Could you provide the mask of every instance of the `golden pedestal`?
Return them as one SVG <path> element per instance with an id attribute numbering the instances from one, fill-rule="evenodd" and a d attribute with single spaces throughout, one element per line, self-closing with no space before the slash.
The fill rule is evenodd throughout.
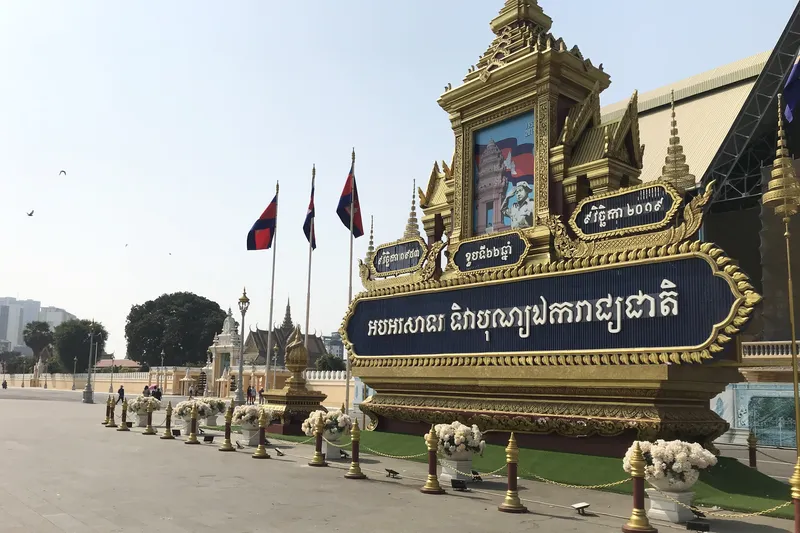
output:
<path id="1" fill-rule="evenodd" d="M 301 428 L 302 422 L 307 419 L 310 413 L 317 410 L 326 410 L 321 403 L 328 397 L 323 393 L 316 391 L 311 391 L 306 388 L 306 381 L 302 374 L 308 363 L 308 353 L 303 343 L 303 338 L 298 325 L 289 340 L 286 352 L 286 367 L 293 375 L 286 380 L 284 388 L 280 390 L 265 392 L 263 396 L 273 412 L 279 416 L 281 422 L 269 426 L 269 433 L 289 435 L 304 435 Z"/>

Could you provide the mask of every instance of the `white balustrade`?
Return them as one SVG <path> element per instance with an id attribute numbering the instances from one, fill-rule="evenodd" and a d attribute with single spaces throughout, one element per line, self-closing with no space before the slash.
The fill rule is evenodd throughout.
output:
<path id="1" fill-rule="evenodd" d="M 776 358 L 785 357 L 790 358 L 792 354 L 791 351 L 791 341 L 765 341 L 761 342 L 742 342 L 742 359 L 753 358 Z M 800 348 L 800 341 L 796 344 Z"/>

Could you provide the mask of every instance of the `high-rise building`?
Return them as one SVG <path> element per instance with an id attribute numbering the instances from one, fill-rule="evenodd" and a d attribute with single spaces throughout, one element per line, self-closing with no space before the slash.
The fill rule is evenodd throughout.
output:
<path id="1" fill-rule="evenodd" d="M 337 331 L 338 332 L 333 332 L 328 336 L 322 336 L 322 340 L 326 350 L 330 354 L 340 358 L 344 358 L 344 350 L 343 343 L 341 338 L 341 334 Z"/>
<path id="2" fill-rule="evenodd" d="M 51 306 L 41 307 L 38 316 L 38 320 L 48 323 L 53 330 L 59 325 L 67 321 L 76 319 L 76 316 L 68 312 L 63 309 Z"/>
<path id="3" fill-rule="evenodd" d="M 37 320 L 40 306 L 40 302 L 33 300 L 20 300 L 10 297 L 2 297 L 0 300 L 0 339 L 8 340 L 15 346 L 24 345 L 23 334 L 24 328 L 27 323 Z"/>

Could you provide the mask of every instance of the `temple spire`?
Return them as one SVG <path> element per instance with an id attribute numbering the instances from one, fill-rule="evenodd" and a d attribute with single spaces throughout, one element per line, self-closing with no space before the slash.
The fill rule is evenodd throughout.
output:
<path id="1" fill-rule="evenodd" d="M 514 25 L 519 25 L 532 24 L 541 32 L 548 32 L 552 25 L 552 20 L 542 9 L 538 4 L 536 0 L 506 0 L 505 4 L 496 18 L 491 21 L 491 29 L 496 35 L 500 35 L 501 31 L 505 28 Z"/>
<path id="2" fill-rule="evenodd" d="M 800 186 L 789 150 L 784 127 L 783 115 L 782 94 L 778 93 L 778 136 L 776 152 L 770 179 L 762 200 L 764 204 L 772 207 L 779 216 L 787 217 L 797 213 L 800 200 Z"/>
<path id="3" fill-rule="evenodd" d="M 415 181 L 413 179 L 411 208 L 404 234 L 404 238 L 408 239 L 411 238 L 420 237 L 419 228 L 416 212 L 416 188 Z"/>
<path id="4" fill-rule="evenodd" d="M 370 217 L 370 231 L 368 248 L 367 253 L 370 258 L 374 253 L 374 220 L 372 214 Z"/>
<path id="5" fill-rule="evenodd" d="M 678 133 L 675 105 L 674 90 L 671 93 L 671 122 L 669 144 L 665 160 L 665 164 L 662 168 L 662 180 L 671 184 L 681 193 L 696 187 L 695 175 L 690 174 L 690 169 L 686 161 L 686 157 L 683 150 Z"/>
<path id="6" fill-rule="evenodd" d="M 287 298 L 287 303 L 285 315 L 283 321 L 281 325 L 281 330 L 293 330 L 295 326 L 294 325 L 292 320 L 290 304 L 289 298 Z"/>

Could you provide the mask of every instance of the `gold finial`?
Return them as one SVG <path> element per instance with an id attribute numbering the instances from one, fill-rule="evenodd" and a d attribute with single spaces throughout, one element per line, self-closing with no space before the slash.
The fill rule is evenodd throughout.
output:
<path id="1" fill-rule="evenodd" d="M 783 115 L 782 94 L 778 94 L 778 137 L 776 155 L 773 165 L 767 191 L 763 194 L 762 202 L 774 209 L 777 216 L 789 217 L 797 213 L 800 200 L 800 187 L 789 151 L 784 128 Z"/>
<path id="2" fill-rule="evenodd" d="M 506 0 L 505 4 L 495 19 L 491 21 L 491 29 L 497 36 L 505 28 L 515 23 L 532 24 L 539 28 L 539 33 L 548 31 L 552 25 L 552 19 L 542 11 L 536 0 Z"/>
<path id="3" fill-rule="evenodd" d="M 353 146 L 351 157 L 351 163 L 354 163 L 355 161 L 355 151 Z"/>
<path id="4" fill-rule="evenodd" d="M 412 238 L 420 236 L 418 222 L 416 212 L 416 187 L 415 180 L 413 180 L 412 193 L 412 199 L 411 208 L 404 234 L 404 238 Z"/>
<path id="5" fill-rule="evenodd" d="M 374 253 L 374 220 L 372 214 L 370 217 L 370 231 L 368 249 L 367 254 L 370 258 Z"/>
<path id="6" fill-rule="evenodd" d="M 696 185 L 695 176 L 691 174 L 679 137 L 676 116 L 674 90 L 671 93 L 671 119 L 669 144 L 665 160 L 665 164 L 662 168 L 662 180 L 671 184 L 681 193 L 694 188 Z"/>

